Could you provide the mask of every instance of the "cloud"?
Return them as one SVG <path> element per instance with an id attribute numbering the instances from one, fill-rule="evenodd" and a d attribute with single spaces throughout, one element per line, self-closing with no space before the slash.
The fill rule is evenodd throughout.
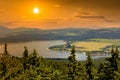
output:
<path id="1" fill-rule="evenodd" d="M 13 23 L 11 22 L 2 22 L 4 23 L 0 23 L 0 25 L 9 25 Z"/>
<path id="2" fill-rule="evenodd" d="M 60 21 L 62 21 L 62 19 L 38 19 L 34 20 L 30 19 L 19 19 L 14 21 L 8 22 L 4 22 L 0 23 L 1 24 L 8 24 L 9 26 L 9 24 L 22 23 L 56 23 Z"/>
<path id="3" fill-rule="evenodd" d="M 97 13 L 93 12 L 91 12 L 87 11 L 89 12 L 81 10 L 80 10 L 76 13 L 75 17 L 83 19 L 83 18 L 86 19 L 91 19 L 91 21 L 94 19 L 102 20 L 108 22 L 114 22 L 112 20 L 108 19 L 104 16 L 98 15 Z"/>
<path id="4" fill-rule="evenodd" d="M 29 27 L 27 26 L 32 27 L 34 26 L 35 27 L 41 26 L 40 27 L 44 29 L 45 28 L 51 28 L 55 26 L 57 26 L 61 23 L 59 23 L 61 19 L 45 19 L 31 20 L 26 19 L 24 20 L 15 20 L 17 21 L 6 22 L 0 23 L 0 25 L 12 27 L 20 26 L 24 26 Z"/>
<path id="5" fill-rule="evenodd" d="M 83 16 L 79 15 L 81 16 L 77 15 L 79 16 L 75 16 L 81 18 L 94 19 L 101 19 L 108 22 L 112 22 L 113 21 L 106 18 L 104 17 L 106 16 L 97 16 L 89 15 L 91 16 L 87 15 L 89 16 Z"/>

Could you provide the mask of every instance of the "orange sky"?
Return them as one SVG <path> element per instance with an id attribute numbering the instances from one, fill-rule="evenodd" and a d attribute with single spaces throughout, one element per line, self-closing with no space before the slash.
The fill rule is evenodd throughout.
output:
<path id="1" fill-rule="evenodd" d="M 119 17 L 120 11 L 120 1 L 118 0 L 79 0 L 0 0 L 0 25 L 5 26 L 11 28 L 23 27 L 34 28 L 46 29 L 63 28 L 105 28 L 116 27 L 120 27 L 120 15 Z M 37 14 L 33 13 L 33 9 L 36 7 L 37 7 L 40 9 L 40 13 Z"/>

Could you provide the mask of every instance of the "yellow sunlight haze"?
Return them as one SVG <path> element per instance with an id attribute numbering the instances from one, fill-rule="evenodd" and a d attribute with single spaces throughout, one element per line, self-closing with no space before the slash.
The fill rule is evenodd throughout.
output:
<path id="1" fill-rule="evenodd" d="M 39 9 L 38 8 L 34 8 L 33 11 L 35 14 L 39 13 Z"/>

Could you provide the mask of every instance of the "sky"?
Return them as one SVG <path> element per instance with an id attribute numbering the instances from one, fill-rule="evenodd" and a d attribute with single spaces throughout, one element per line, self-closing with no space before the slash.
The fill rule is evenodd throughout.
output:
<path id="1" fill-rule="evenodd" d="M 5 26 L 9 28 L 15 28 L 22 27 L 33 28 L 46 29 L 50 29 L 69 28 L 109 28 L 116 28 L 120 27 L 120 0 L 0 0 L 0 24 L 1 26 Z M 40 12 L 36 14 L 33 11 L 34 8 L 38 8 Z"/>

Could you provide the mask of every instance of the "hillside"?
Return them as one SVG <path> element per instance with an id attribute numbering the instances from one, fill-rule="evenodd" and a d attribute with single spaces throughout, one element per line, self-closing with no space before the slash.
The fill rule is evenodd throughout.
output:
<path id="1" fill-rule="evenodd" d="M 78 28 L 72 28 L 58 29 L 42 30 L 34 28 L 28 28 L 20 27 L 22 28 L 11 29 L 1 26 L 0 27 L 0 42 L 18 42 L 25 41 L 40 40 L 83 40 L 93 38 L 100 38 L 115 39 L 119 39 L 120 37 L 120 28 L 112 28 L 98 29 L 94 29 Z"/>

